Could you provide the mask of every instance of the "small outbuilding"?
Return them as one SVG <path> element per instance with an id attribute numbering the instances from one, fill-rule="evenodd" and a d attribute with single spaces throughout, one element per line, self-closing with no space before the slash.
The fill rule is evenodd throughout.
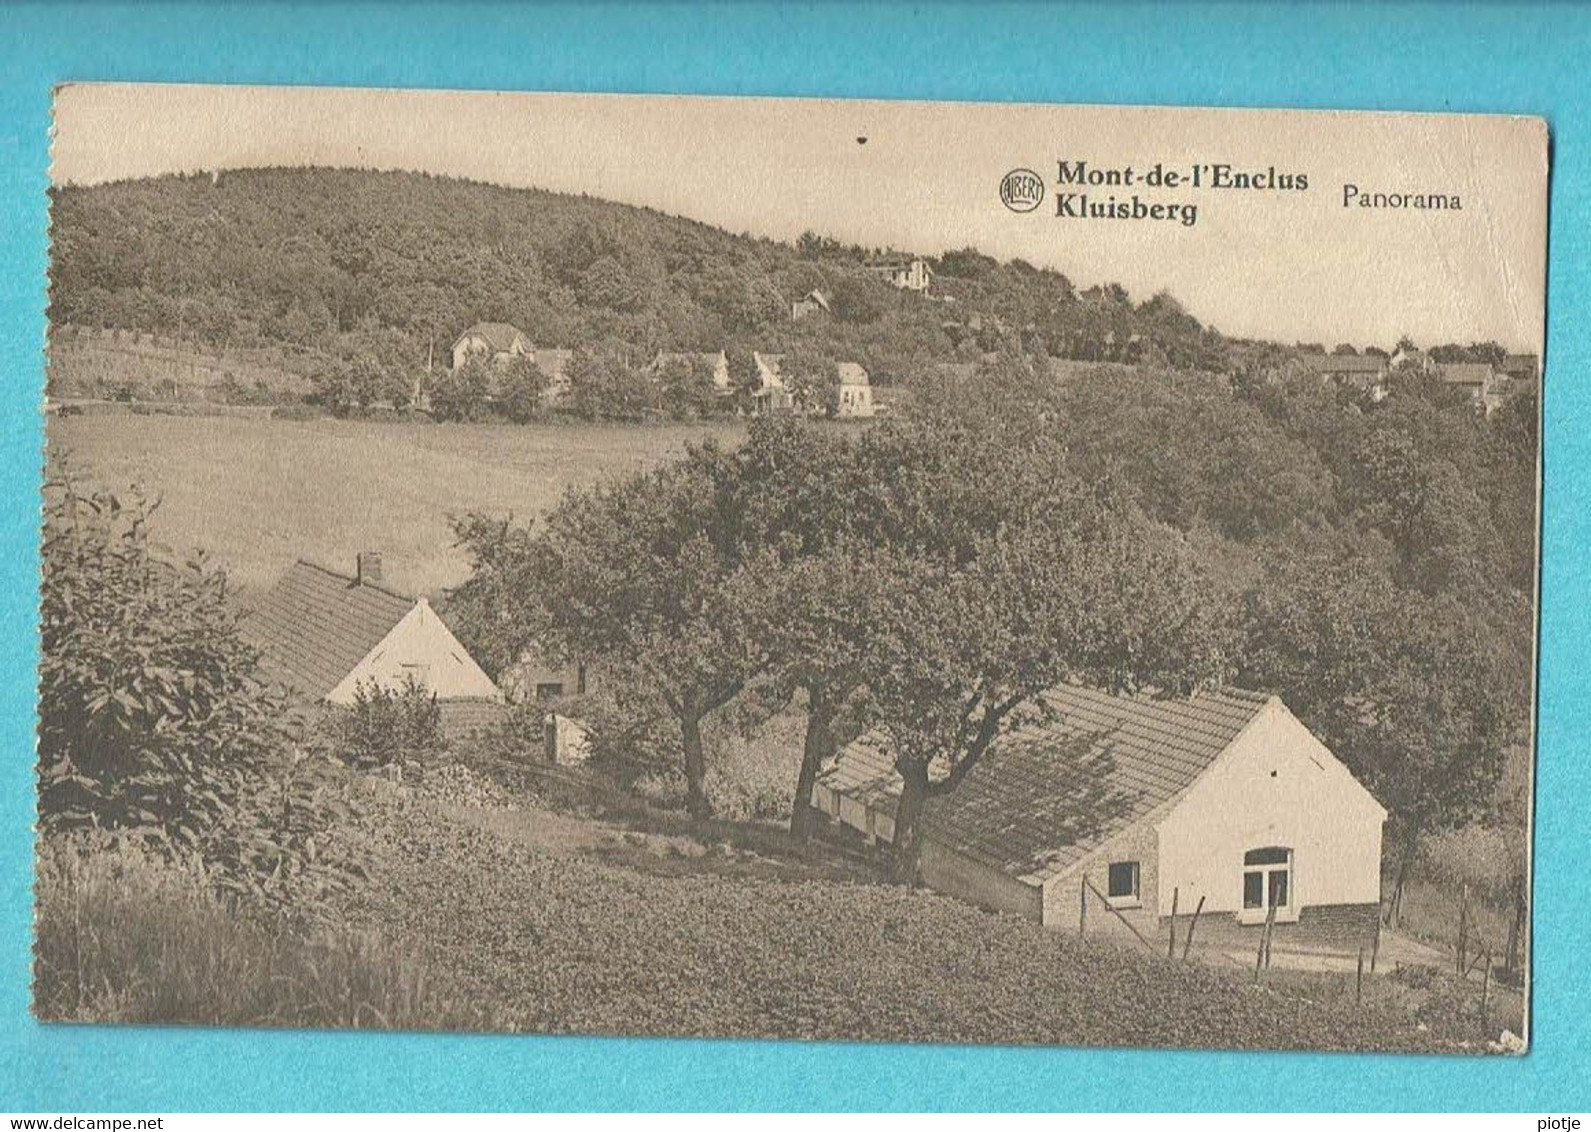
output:
<path id="1" fill-rule="evenodd" d="M 1197 908 L 1199 946 L 1253 948 L 1253 936 L 1271 918 L 1277 946 L 1353 951 L 1376 934 L 1380 904 L 1383 807 L 1277 697 L 1228 687 L 1179 699 L 1116 695 L 1067 685 L 1045 695 L 1048 719 L 1003 737 L 953 791 L 931 798 L 922 820 L 920 876 L 933 889 L 1063 930 L 1115 933 L 1163 940 L 1174 906 L 1180 939 Z M 892 841 L 901 779 L 876 736 L 866 736 L 844 749 L 815 785 L 817 809 L 878 841 Z"/>
<path id="2" fill-rule="evenodd" d="M 424 598 L 405 595 L 383 585 L 380 554 L 366 551 L 358 555 L 355 574 L 347 575 L 301 559 L 241 622 L 243 632 L 261 651 L 262 672 L 309 704 L 351 705 L 360 684 L 395 688 L 411 677 L 437 696 L 445 729 L 453 734 L 482 729 L 499 718 L 505 698 Z"/>

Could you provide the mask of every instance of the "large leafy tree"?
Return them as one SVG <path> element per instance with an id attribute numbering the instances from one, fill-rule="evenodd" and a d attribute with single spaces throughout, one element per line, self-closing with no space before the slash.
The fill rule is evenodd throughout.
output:
<path id="1" fill-rule="evenodd" d="M 895 821 L 896 865 L 903 878 L 914 870 L 922 812 L 929 798 L 953 791 L 1005 732 L 1044 713 L 1040 693 L 1065 681 L 1122 691 L 1151 688 L 1165 694 L 1181 694 L 1224 677 L 1230 662 L 1230 640 L 1214 590 L 1175 533 L 1128 514 L 1104 513 L 999 530 L 977 540 L 967 564 L 916 559 L 909 582 L 897 588 L 876 647 L 880 660 L 869 685 L 874 718 L 904 783 Z"/>
<path id="2" fill-rule="evenodd" d="M 914 870 L 919 821 L 928 798 L 953 791 L 1004 733 L 1042 709 L 1040 692 L 1068 680 L 1125 691 L 1148 686 L 1171 694 L 1221 678 L 1230 666 L 1232 640 L 1222 596 L 1180 534 L 1145 518 L 1106 475 L 1085 481 L 1071 469 L 1066 437 L 1057 431 L 1053 395 L 1031 366 L 1018 362 L 983 372 L 984 396 L 964 405 L 953 389 L 902 424 L 877 429 L 859 441 L 859 481 L 866 489 L 851 498 L 851 528 L 857 537 L 890 551 L 889 589 L 868 626 L 867 689 L 871 717 L 904 782 L 896 820 L 897 865 L 903 876 Z"/>
<path id="3" fill-rule="evenodd" d="M 776 566 L 777 592 L 767 603 L 762 621 L 772 662 L 769 681 L 774 692 L 800 693 L 807 712 L 802 759 L 792 800 L 791 831 L 800 839 L 810 833 L 812 788 L 822 764 L 835 754 L 844 720 L 852 730 L 862 721 L 866 687 L 875 658 L 872 633 L 898 579 L 892 549 L 860 537 L 856 524 L 861 512 L 860 500 L 874 494 L 853 442 L 843 436 L 792 418 L 756 420 L 744 445 L 736 452 L 736 475 L 746 491 L 743 533 Z"/>
<path id="4" fill-rule="evenodd" d="M 1396 820 L 1398 842 L 1392 908 L 1396 908 L 1422 835 L 1480 817 L 1493 799 L 1508 745 L 1524 738 L 1529 675 L 1528 644 L 1510 630 L 1511 609 L 1473 603 L 1451 593 L 1428 594 L 1396 585 L 1397 553 L 1373 534 L 1351 542 L 1319 540 L 1273 562 L 1265 581 L 1248 599 L 1248 639 L 1241 677 L 1249 684 L 1274 690 L 1386 805 Z"/>
<path id="5" fill-rule="evenodd" d="M 617 483 L 569 493 L 534 532 L 474 516 L 460 521 L 456 528 L 476 564 L 476 577 L 456 596 L 458 605 L 475 607 L 463 617 L 476 633 L 490 638 L 499 662 L 534 646 L 558 658 L 596 662 L 608 682 L 624 681 L 652 690 L 677 726 L 689 807 L 696 814 L 708 813 L 702 722 L 771 668 L 765 612 L 778 594 L 773 560 L 743 538 L 745 490 L 735 474 L 733 456 L 709 441 L 692 449 L 679 461 Z"/>

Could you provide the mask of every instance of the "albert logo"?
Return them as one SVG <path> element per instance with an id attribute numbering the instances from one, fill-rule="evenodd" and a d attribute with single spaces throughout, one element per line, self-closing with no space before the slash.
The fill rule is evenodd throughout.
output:
<path id="1" fill-rule="evenodd" d="M 1043 201 L 1045 189 L 1043 179 L 1035 172 L 1025 168 L 1018 168 L 1007 173 L 1002 180 L 1000 187 L 1000 199 L 1007 208 L 1015 212 L 1024 213 L 1034 211 Z"/>

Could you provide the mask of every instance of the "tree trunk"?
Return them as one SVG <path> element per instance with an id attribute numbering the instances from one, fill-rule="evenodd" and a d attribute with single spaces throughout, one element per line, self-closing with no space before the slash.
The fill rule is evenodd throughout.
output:
<path id="1" fill-rule="evenodd" d="M 705 791 L 705 760 L 700 729 L 700 716 L 692 713 L 683 713 L 680 719 L 683 754 L 683 768 L 687 789 L 687 808 L 691 816 L 699 818 L 710 816 L 711 810 Z"/>
<path id="2" fill-rule="evenodd" d="M 903 790 L 897 805 L 894 824 L 894 850 L 893 875 L 895 880 L 901 883 L 910 883 L 916 875 L 920 845 L 919 835 L 920 821 L 928 796 L 928 769 L 926 764 L 912 762 L 900 767 L 903 778 Z"/>
<path id="3" fill-rule="evenodd" d="M 790 830 L 796 841 L 805 841 L 811 833 L 814 816 L 811 800 L 816 777 L 823 761 L 831 754 L 833 745 L 832 724 L 835 713 L 827 698 L 820 693 L 809 693 L 809 711 L 805 735 L 802 761 L 798 775 L 792 807 Z"/>

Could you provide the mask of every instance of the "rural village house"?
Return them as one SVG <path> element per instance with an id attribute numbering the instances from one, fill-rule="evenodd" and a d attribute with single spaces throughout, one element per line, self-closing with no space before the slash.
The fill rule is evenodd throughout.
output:
<path id="1" fill-rule="evenodd" d="M 1532 387 L 1537 377 L 1537 359 L 1533 354 L 1508 355 L 1498 367 L 1486 362 L 1436 362 L 1424 351 L 1404 349 L 1387 358 L 1369 354 L 1303 354 L 1302 360 L 1318 377 L 1365 390 L 1379 399 L 1386 395 L 1386 378 L 1395 369 L 1408 368 L 1437 378 L 1456 390 L 1467 394 L 1477 410 L 1488 414 L 1499 408 L 1513 392 Z"/>
<path id="2" fill-rule="evenodd" d="M 865 268 L 884 281 L 898 288 L 924 294 L 929 290 L 933 274 L 932 268 L 922 258 L 902 257 L 888 257 L 864 264 Z"/>
<path id="3" fill-rule="evenodd" d="M 1023 728 L 1002 739 L 952 792 L 931 799 L 922 819 L 920 873 L 927 886 L 993 909 L 1022 915 L 1051 928 L 1076 930 L 1083 915 L 1088 932 L 1128 934 L 1128 924 L 1147 939 L 1162 939 L 1175 905 L 1180 937 L 1202 899 L 1198 946 L 1254 948 L 1253 937 L 1274 909 L 1275 947 L 1354 951 L 1378 930 L 1384 808 L 1275 696 L 1228 688 L 1184 698 L 1155 699 L 1063 686 L 1046 694 L 1053 721 Z M 845 749 L 817 783 L 813 801 L 819 810 L 879 841 L 890 841 L 901 779 L 875 737 L 865 736 Z"/>
<path id="4" fill-rule="evenodd" d="M 1387 359 L 1373 354 L 1310 354 L 1301 355 L 1305 365 L 1320 378 L 1333 381 L 1369 392 L 1384 391 L 1384 382 L 1387 372 Z"/>
<path id="5" fill-rule="evenodd" d="M 480 322 L 462 332 L 451 347 L 452 369 L 460 369 L 472 358 L 478 357 L 493 363 L 502 363 L 513 357 L 533 354 L 533 347 L 528 335 L 508 323 Z"/>
<path id="6" fill-rule="evenodd" d="M 818 289 L 813 289 L 792 304 L 792 320 L 798 320 L 820 312 L 827 314 L 832 313 L 829 299 L 825 293 Z"/>
<path id="7" fill-rule="evenodd" d="M 670 365 L 701 365 L 710 370 L 715 391 L 720 395 L 727 395 L 733 391 L 729 363 L 726 351 L 722 350 L 714 352 L 676 352 L 660 351 L 646 369 L 648 374 L 654 377 L 660 376 Z"/>
<path id="8" fill-rule="evenodd" d="M 754 395 L 754 411 L 758 416 L 795 411 L 797 407 L 792 394 L 781 376 L 780 367 L 783 355 L 754 352 L 753 357 L 761 385 Z M 864 367 L 854 362 L 838 362 L 835 367 L 841 388 L 836 414 L 840 418 L 869 418 L 876 415 L 869 375 Z"/>
<path id="9" fill-rule="evenodd" d="M 393 689 L 411 676 L 437 696 L 446 732 L 456 734 L 487 727 L 499 717 L 503 695 L 425 600 L 404 595 L 382 585 L 381 555 L 368 551 L 357 556 L 357 569 L 352 577 L 300 559 L 242 622 L 243 632 L 261 650 L 264 675 L 285 685 L 306 703 L 352 704 L 357 686 L 370 683 Z"/>
<path id="10" fill-rule="evenodd" d="M 837 365 L 840 387 L 837 416 L 844 418 L 871 418 L 875 412 L 869 376 L 860 364 L 852 362 L 842 362 Z"/>

